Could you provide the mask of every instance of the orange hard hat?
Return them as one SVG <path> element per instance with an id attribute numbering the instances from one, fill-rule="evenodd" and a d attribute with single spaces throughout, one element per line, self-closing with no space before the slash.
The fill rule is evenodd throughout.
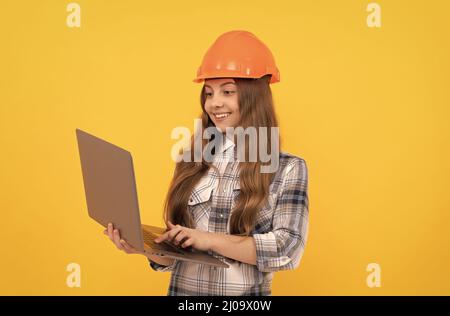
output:
<path id="1" fill-rule="evenodd" d="M 208 50 L 203 58 L 202 63 L 197 72 L 197 76 L 193 81 L 197 83 L 209 78 L 233 77 L 242 78 L 259 78 L 265 75 L 271 74 L 270 83 L 275 83 L 280 81 L 280 74 L 272 54 L 268 47 L 252 33 L 240 30 L 236 30 L 227 32 L 218 37 Z"/>

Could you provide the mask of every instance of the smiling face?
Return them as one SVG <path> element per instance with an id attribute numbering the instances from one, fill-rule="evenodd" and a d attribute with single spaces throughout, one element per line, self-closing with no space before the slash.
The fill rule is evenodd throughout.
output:
<path id="1" fill-rule="evenodd" d="M 214 124 L 218 128 L 223 132 L 226 132 L 226 127 L 236 127 L 240 120 L 240 116 L 238 100 L 238 93 L 236 84 L 234 78 L 215 78 L 206 80 L 204 85 L 205 101 L 205 110 Z"/>

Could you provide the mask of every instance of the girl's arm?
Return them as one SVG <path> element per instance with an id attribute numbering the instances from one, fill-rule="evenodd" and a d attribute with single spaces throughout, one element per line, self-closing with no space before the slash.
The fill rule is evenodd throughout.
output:
<path id="1" fill-rule="evenodd" d="M 256 246 L 255 241 L 253 237 L 239 236 L 220 233 L 211 233 L 210 244 L 210 250 L 214 251 L 222 256 L 230 258 L 247 264 L 256 265 Z"/>
<path id="2" fill-rule="evenodd" d="M 213 251 L 223 256 L 248 264 L 256 265 L 256 245 L 253 237 L 231 235 L 227 234 L 202 231 L 185 227 L 180 225 L 175 225 L 168 221 L 167 224 L 169 230 L 154 240 L 157 243 L 167 240 L 172 242 L 176 245 L 180 245 L 184 248 L 190 246 L 195 249 L 202 251 Z"/>

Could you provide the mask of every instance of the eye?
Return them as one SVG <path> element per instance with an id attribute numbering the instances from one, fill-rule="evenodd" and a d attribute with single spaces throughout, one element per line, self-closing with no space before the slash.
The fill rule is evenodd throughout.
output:
<path id="1" fill-rule="evenodd" d="M 233 94 L 235 91 L 230 90 L 226 90 L 223 92 L 227 95 Z"/>
<path id="2" fill-rule="evenodd" d="M 206 92 L 205 93 L 206 98 L 207 97 L 212 95 L 212 93 Z"/>

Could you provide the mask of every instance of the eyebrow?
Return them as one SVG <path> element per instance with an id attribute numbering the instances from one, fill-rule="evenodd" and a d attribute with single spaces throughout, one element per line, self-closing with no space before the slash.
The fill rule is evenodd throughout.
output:
<path id="1" fill-rule="evenodd" d="M 221 87 L 225 85 L 230 84 L 237 85 L 233 82 L 224 82 L 226 83 L 222 83 L 219 87 Z M 212 90 L 212 87 L 206 84 L 203 86 L 211 88 Z"/>

